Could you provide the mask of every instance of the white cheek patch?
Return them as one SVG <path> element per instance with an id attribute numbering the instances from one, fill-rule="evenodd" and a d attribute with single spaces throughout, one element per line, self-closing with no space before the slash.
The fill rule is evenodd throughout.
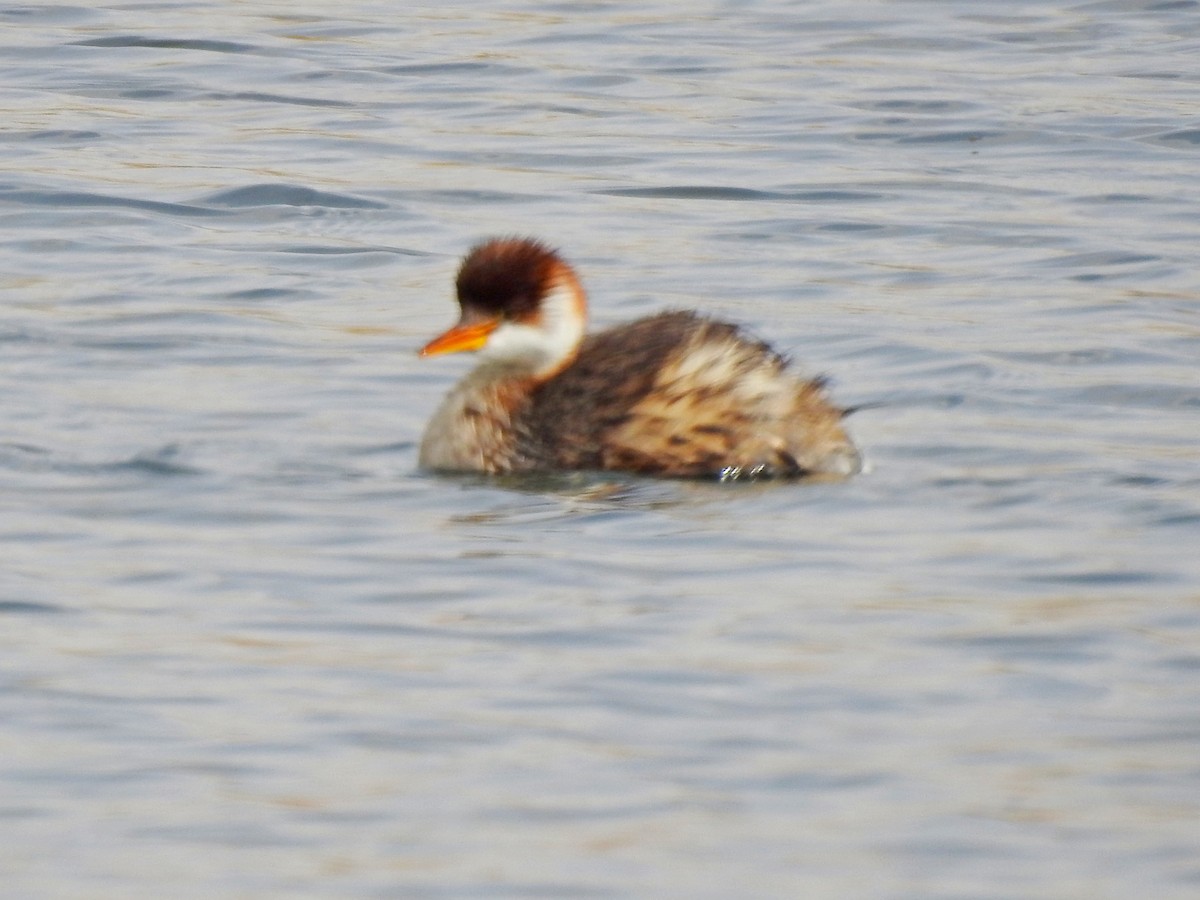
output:
<path id="1" fill-rule="evenodd" d="M 543 299 L 541 329 L 546 337 L 548 345 L 554 348 L 556 358 L 560 360 L 575 350 L 582 338 L 585 323 L 580 299 L 568 284 L 560 284 Z"/>
<path id="2" fill-rule="evenodd" d="M 523 368 L 529 366 L 540 367 L 544 360 L 547 352 L 546 339 L 539 329 L 529 325 L 511 322 L 505 322 L 492 333 L 484 347 L 479 352 L 480 359 L 489 362 L 505 363 Z"/>
<path id="3" fill-rule="evenodd" d="M 518 368 L 535 375 L 555 370 L 574 352 L 582 338 L 584 323 L 578 299 L 569 286 L 558 286 L 542 300 L 539 321 L 531 323 L 505 322 L 495 330 L 479 353 L 480 360 L 487 364 Z"/>

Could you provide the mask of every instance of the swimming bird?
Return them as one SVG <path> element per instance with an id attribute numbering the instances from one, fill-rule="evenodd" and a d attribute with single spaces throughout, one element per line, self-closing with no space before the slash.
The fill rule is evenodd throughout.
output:
<path id="1" fill-rule="evenodd" d="M 842 426 L 846 412 L 827 400 L 824 379 L 806 379 L 793 372 L 785 358 L 737 326 L 689 311 L 667 311 L 585 336 L 588 298 L 575 271 L 557 252 L 539 240 L 513 237 L 488 240 L 470 249 L 455 278 L 460 321 L 421 349 L 421 356 L 476 351 L 480 363 L 450 391 L 426 428 L 418 454 L 421 467 L 432 470 L 496 474 L 580 470 L 615 470 L 657 476 L 739 478 L 851 475 L 861 470 L 861 457 Z"/>

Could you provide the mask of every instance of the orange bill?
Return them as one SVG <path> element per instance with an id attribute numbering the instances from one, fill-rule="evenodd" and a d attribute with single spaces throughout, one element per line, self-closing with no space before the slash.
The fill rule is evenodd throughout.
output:
<path id="1" fill-rule="evenodd" d="M 469 322 L 460 322 L 425 345 L 420 352 L 421 357 L 457 352 L 474 351 L 480 349 L 486 344 L 488 337 L 501 323 L 497 317 Z"/>

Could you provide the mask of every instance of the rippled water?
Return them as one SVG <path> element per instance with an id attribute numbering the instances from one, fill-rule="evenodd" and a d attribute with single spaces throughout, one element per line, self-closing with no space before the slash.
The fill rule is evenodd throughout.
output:
<path id="1" fill-rule="evenodd" d="M 579 897 L 1184 898 L 1200 893 L 1200 276 L 1200 5 L 1194 2 L 570 4 L 300 3 L 0 7 L 0 297 L 0 620 L 1 624 L 0 862 L 7 897 Z M 850 422 L 873 471 L 846 484 L 726 486 L 578 476 L 493 482 L 418 473 L 414 446 L 426 417 L 469 360 L 419 360 L 412 351 L 451 320 L 455 261 L 475 239 L 521 232 L 552 239 L 581 268 L 602 325 L 668 306 L 695 307 L 745 323 L 832 380 L 839 402 L 870 405 Z"/>

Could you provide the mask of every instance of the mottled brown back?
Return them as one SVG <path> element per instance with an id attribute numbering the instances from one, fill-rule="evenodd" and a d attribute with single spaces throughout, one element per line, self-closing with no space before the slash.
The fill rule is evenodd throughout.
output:
<path id="1" fill-rule="evenodd" d="M 674 476 L 735 475 L 796 476 L 820 469 L 821 454 L 854 452 L 840 425 L 842 412 L 825 401 L 820 381 L 804 381 L 787 371 L 786 361 L 763 343 L 743 335 L 736 326 L 681 311 L 664 313 L 589 336 L 571 366 L 534 390 L 524 408 L 515 414 L 518 456 L 534 468 L 613 469 Z"/>

